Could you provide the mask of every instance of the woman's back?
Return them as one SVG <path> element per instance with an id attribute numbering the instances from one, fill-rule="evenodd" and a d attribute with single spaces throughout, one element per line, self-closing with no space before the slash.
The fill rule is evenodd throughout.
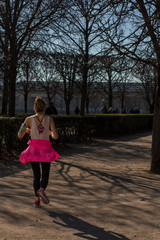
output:
<path id="1" fill-rule="evenodd" d="M 31 131 L 30 133 L 31 139 L 48 140 L 49 142 L 49 116 L 45 116 L 45 114 L 40 120 L 37 115 L 33 115 L 29 117 L 31 121 Z"/>

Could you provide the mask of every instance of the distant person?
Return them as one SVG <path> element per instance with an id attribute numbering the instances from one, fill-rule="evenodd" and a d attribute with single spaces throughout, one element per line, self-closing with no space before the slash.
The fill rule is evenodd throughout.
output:
<path id="1" fill-rule="evenodd" d="M 50 117 L 45 115 L 45 102 L 41 97 L 36 97 L 34 105 L 35 114 L 31 116 L 26 118 L 24 122 L 21 126 L 18 132 L 18 138 L 23 138 L 26 133 L 30 135 L 31 138 L 28 143 L 29 147 L 21 153 L 20 157 L 20 161 L 25 165 L 29 161 L 33 171 L 34 179 L 33 183 L 36 199 L 33 203 L 34 207 L 39 207 L 41 199 L 43 203 L 48 204 L 50 199 L 46 196 L 45 190 L 48 184 L 50 169 L 50 164 L 61 156 L 52 148 L 52 144 L 49 140 L 50 135 L 54 139 L 58 139 L 58 135 L 55 126 L 54 120 Z"/>
<path id="2" fill-rule="evenodd" d="M 103 114 L 108 113 L 106 105 L 104 105 L 101 111 Z"/>
<path id="3" fill-rule="evenodd" d="M 47 115 L 52 115 L 53 113 L 52 108 L 50 106 L 46 108 L 45 113 Z"/>
<path id="4" fill-rule="evenodd" d="M 113 109 L 113 113 L 119 113 L 118 106 L 114 111 Z"/>
<path id="5" fill-rule="evenodd" d="M 133 108 L 132 107 L 129 111 L 130 114 L 134 114 L 135 112 Z"/>
<path id="6" fill-rule="evenodd" d="M 53 115 L 57 115 L 58 113 L 56 107 L 52 106 Z"/>
<path id="7" fill-rule="evenodd" d="M 79 114 L 80 112 L 79 107 L 77 105 L 75 109 L 75 114 Z"/>
<path id="8" fill-rule="evenodd" d="M 127 113 L 124 107 L 122 110 L 122 114 L 126 114 Z"/>
<path id="9" fill-rule="evenodd" d="M 140 112 L 140 110 L 136 107 L 135 106 L 134 112 L 137 114 L 141 113 Z"/>
<path id="10" fill-rule="evenodd" d="M 114 111 L 112 107 L 109 108 L 109 113 L 113 113 L 113 111 Z"/>
<path id="11" fill-rule="evenodd" d="M 53 105 L 53 103 L 50 103 L 49 107 L 46 108 L 45 113 L 47 115 L 53 115 L 51 114 L 56 115 L 58 114 L 57 110 Z"/>

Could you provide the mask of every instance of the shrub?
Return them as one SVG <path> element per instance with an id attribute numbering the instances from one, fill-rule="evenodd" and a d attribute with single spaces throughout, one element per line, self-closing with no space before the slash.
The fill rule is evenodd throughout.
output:
<path id="1" fill-rule="evenodd" d="M 126 134 L 135 133 L 139 131 L 151 130 L 152 128 L 153 115 L 149 114 L 106 114 L 100 115 L 102 114 L 96 115 L 87 115 L 83 117 L 77 116 L 53 116 L 57 130 L 59 135 L 59 139 L 52 142 L 61 143 L 65 143 L 69 141 L 73 142 L 77 142 L 84 141 L 92 137 L 105 137 L 122 134 Z M 19 116 L 15 117 L 0 117 L 0 148 L 2 145 L 10 152 L 13 150 L 21 151 L 27 147 L 27 141 L 29 140 L 29 136 L 27 135 L 21 140 L 17 138 L 17 133 L 21 124 L 24 120 L 26 116 Z"/>

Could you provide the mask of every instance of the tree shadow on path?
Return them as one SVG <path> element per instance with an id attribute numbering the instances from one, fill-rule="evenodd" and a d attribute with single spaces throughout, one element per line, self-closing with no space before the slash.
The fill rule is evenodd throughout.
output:
<path id="1" fill-rule="evenodd" d="M 77 233 L 74 233 L 74 235 L 79 237 L 83 239 L 94 240 L 131 240 L 124 236 L 125 235 L 120 234 L 110 231 L 106 231 L 102 228 L 91 224 L 85 221 L 70 214 L 66 213 L 59 213 L 51 211 L 49 214 L 54 220 L 53 221 L 54 223 L 66 228 L 70 228 L 74 229 L 78 231 Z"/>

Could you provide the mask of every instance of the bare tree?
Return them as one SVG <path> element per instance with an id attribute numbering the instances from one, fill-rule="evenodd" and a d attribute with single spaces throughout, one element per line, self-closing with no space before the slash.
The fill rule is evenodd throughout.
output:
<path id="1" fill-rule="evenodd" d="M 135 68 L 133 74 L 136 77 L 140 80 L 145 93 L 145 99 L 147 103 L 149 108 L 149 112 L 152 113 L 154 112 L 154 109 L 156 96 L 157 76 L 157 73 L 153 67 L 147 64 L 141 63 L 139 63 Z"/>
<path id="2" fill-rule="evenodd" d="M 99 78 L 101 67 L 99 66 L 101 63 L 99 59 L 101 59 L 101 56 L 92 56 L 93 60 L 95 57 L 94 63 L 90 68 L 88 71 L 87 86 L 86 97 L 85 101 L 85 105 L 86 113 L 89 113 L 89 104 L 93 101 L 94 101 L 97 96 L 99 95 L 99 91 L 98 82 L 100 81 Z M 83 68 L 81 64 L 82 58 L 81 60 L 81 56 L 79 56 L 78 59 L 78 70 L 76 80 L 76 90 L 75 94 L 82 95 L 83 93 L 83 87 L 82 83 L 83 75 Z"/>
<path id="3" fill-rule="evenodd" d="M 47 27 L 52 22 L 59 18 L 56 15 L 57 9 L 61 6 L 62 0 L 50 0 L 52 1 L 44 0 L 35 0 L 31 1 L 19 0 L 12 1 L 4 0 L 0 2 L 0 49 L 2 50 L 4 61 L 4 68 L 8 70 L 8 75 L 4 79 L 4 91 L 9 93 L 9 115 L 12 116 L 15 114 L 15 97 L 16 83 L 17 71 L 18 63 L 28 47 L 31 46 L 30 44 L 32 43 L 32 48 L 39 48 L 47 36 L 48 35 L 43 33 L 49 31 Z M 7 106 L 7 99 L 5 99 L 5 103 Z M 42 39 L 42 34 L 44 35 Z M 9 85 L 7 84 L 9 80 Z M 9 89 L 6 87 L 9 86 Z"/>
<path id="4" fill-rule="evenodd" d="M 101 73 L 100 73 L 102 84 L 101 83 L 101 88 L 104 93 L 104 96 L 107 100 L 109 108 L 110 107 L 114 107 L 112 106 L 113 102 L 113 92 L 116 86 L 117 76 L 117 71 L 116 66 L 117 58 L 113 57 L 108 57 L 104 55 L 104 56 L 101 57 Z"/>
<path id="5" fill-rule="evenodd" d="M 157 92 L 155 104 L 154 115 L 153 127 L 152 148 L 152 156 L 151 171 L 156 173 L 160 173 L 160 129 L 159 125 L 160 119 L 160 46 L 159 42 L 160 30 L 160 1 L 158 0 L 147 1 L 141 0 L 118 0 L 111 2 L 112 7 L 112 16 L 109 20 L 113 27 L 114 31 L 105 31 L 105 26 L 103 22 L 101 22 L 101 27 L 104 33 L 103 38 L 108 43 L 119 53 L 117 54 L 125 55 L 138 62 L 142 62 L 151 65 L 156 70 L 157 74 Z"/>
<path id="6" fill-rule="evenodd" d="M 21 63 L 18 70 L 17 79 L 18 80 L 16 86 L 18 86 L 18 88 L 24 96 L 24 105 L 25 113 L 27 113 L 28 95 L 30 91 L 34 88 L 36 84 L 35 80 L 36 62 L 37 62 L 35 58 L 37 56 L 31 52 L 26 51 L 21 60 Z"/>
<path id="7" fill-rule="evenodd" d="M 87 97 L 86 98 L 87 92 L 87 85 L 89 70 L 94 65 L 96 60 L 95 56 L 100 54 L 102 51 L 101 41 L 100 36 L 101 36 L 101 32 L 98 26 L 99 21 L 105 16 L 107 19 L 107 11 L 109 11 L 108 1 L 94 0 L 71 0 L 70 3 L 70 8 L 67 10 L 66 17 L 59 29 L 59 25 L 56 27 L 60 30 L 61 38 L 60 44 L 70 49 L 80 56 L 81 60 L 80 64 L 81 64 L 82 79 L 81 86 L 82 84 L 81 99 L 81 105 L 80 114 L 84 116 L 85 110 L 85 104 Z"/>
<path id="8" fill-rule="evenodd" d="M 35 76 L 37 84 L 41 86 L 42 89 L 46 92 L 48 101 L 48 104 L 51 105 L 51 103 L 57 92 L 58 85 L 59 85 L 57 81 L 57 77 L 58 75 L 56 73 L 55 68 L 53 68 L 53 66 L 50 62 L 48 58 L 44 53 L 38 60 L 37 58 L 36 72 L 36 76 Z"/>
<path id="9" fill-rule="evenodd" d="M 118 81 L 116 81 L 117 93 L 120 99 L 121 105 L 121 111 L 125 108 L 124 103 L 128 88 L 129 79 L 127 74 L 125 73 L 123 73 L 119 75 Z"/>
<path id="10" fill-rule="evenodd" d="M 125 100 L 127 93 L 131 92 L 133 91 L 131 86 L 132 86 L 135 81 L 135 80 L 132 74 L 133 64 L 129 59 L 124 56 L 117 56 L 116 60 L 117 60 L 114 65 L 115 77 L 114 81 L 115 83 L 116 92 L 120 100 L 121 104 L 121 111 L 124 110 L 125 106 L 124 107 Z"/>
<path id="11" fill-rule="evenodd" d="M 66 114 L 70 114 L 70 104 L 73 98 L 74 91 L 75 87 L 75 83 L 77 70 L 77 65 L 78 57 L 71 53 L 68 52 L 64 53 L 56 53 L 52 56 L 54 57 L 53 61 L 55 62 L 55 68 L 59 76 L 59 88 L 57 94 L 61 96 L 64 100 L 66 105 Z"/>
<path id="12" fill-rule="evenodd" d="M 86 113 L 89 113 L 89 104 L 95 100 L 99 95 L 99 91 L 100 93 L 98 86 L 98 68 L 95 67 L 97 66 L 92 66 L 94 67 L 90 69 L 89 72 L 87 84 L 86 102 Z"/>

